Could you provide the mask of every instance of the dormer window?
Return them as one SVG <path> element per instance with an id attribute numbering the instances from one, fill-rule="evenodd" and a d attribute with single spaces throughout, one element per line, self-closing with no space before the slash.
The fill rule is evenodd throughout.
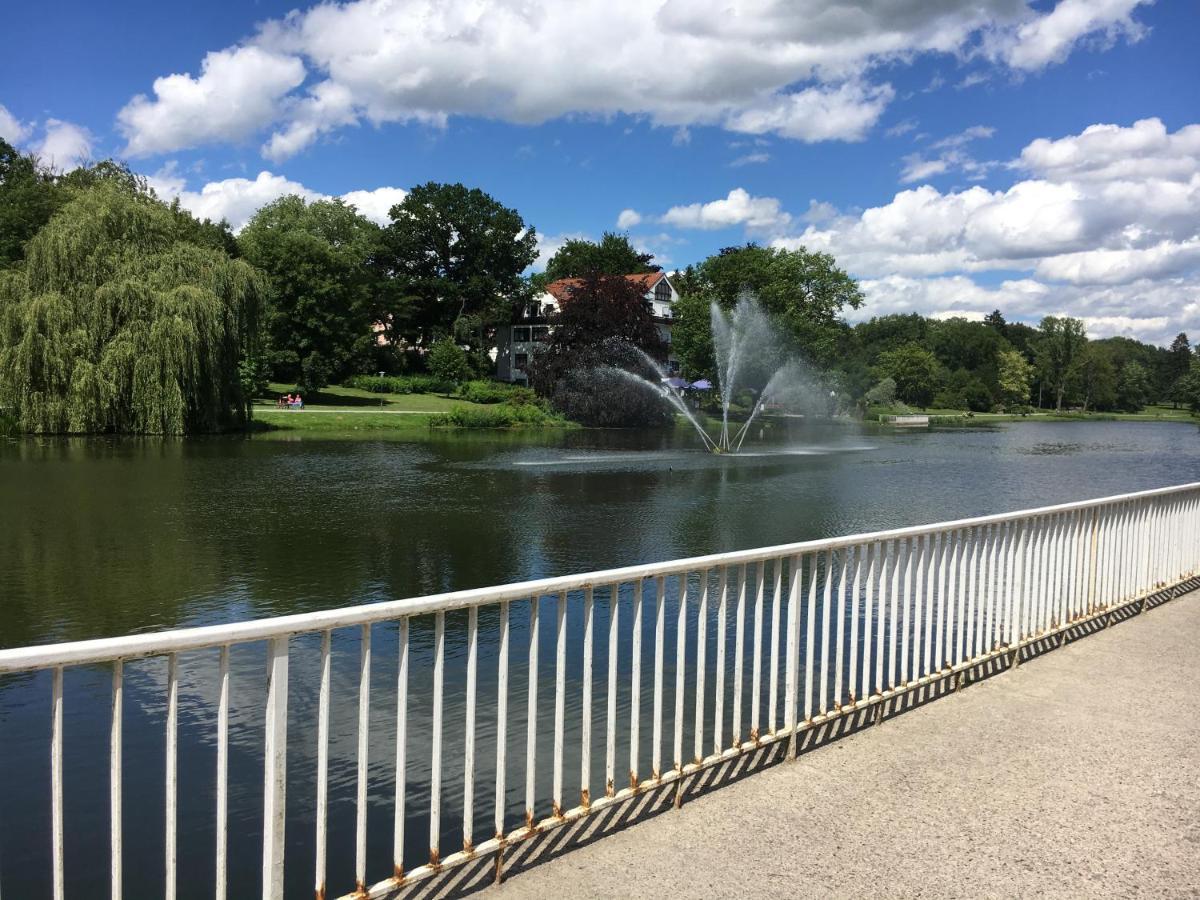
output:
<path id="1" fill-rule="evenodd" d="M 671 288 L 665 277 L 656 284 L 654 291 L 654 298 L 656 302 L 663 304 L 670 304 L 672 297 Z"/>

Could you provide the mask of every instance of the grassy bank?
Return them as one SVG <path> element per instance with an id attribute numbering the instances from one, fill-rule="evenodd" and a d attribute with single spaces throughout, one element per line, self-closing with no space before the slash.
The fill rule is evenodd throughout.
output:
<path id="1" fill-rule="evenodd" d="M 316 394 L 306 395 L 303 410 L 279 409 L 274 398 L 296 390 L 287 384 L 271 383 L 268 389 L 268 397 L 257 399 L 253 407 L 257 431 L 284 431 L 302 433 L 376 433 L 388 431 L 413 433 L 433 428 L 507 428 L 537 426 L 572 427 L 570 423 L 535 406 L 504 403 L 477 403 L 460 396 L 432 393 L 382 393 L 346 386 L 328 386 Z M 478 396 L 480 391 L 467 391 L 467 396 Z"/>
<path id="2" fill-rule="evenodd" d="M 1135 413 L 1111 412 L 1056 412 L 1052 410 L 1035 410 L 1026 415 L 1003 413 L 966 413 L 960 410 L 930 408 L 918 410 L 909 408 L 871 407 L 866 414 L 867 421 L 880 421 L 882 416 L 897 415 L 928 415 L 932 424 L 988 424 L 1000 422 L 1024 421 L 1132 421 L 1200 423 L 1200 417 L 1187 409 L 1153 405 Z"/>

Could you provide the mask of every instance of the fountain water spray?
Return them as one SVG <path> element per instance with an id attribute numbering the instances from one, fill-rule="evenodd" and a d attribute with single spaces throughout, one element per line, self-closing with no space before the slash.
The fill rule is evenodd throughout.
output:
<path id="1" fill-rule="evenodd" d="M 641 389 L 652 391 L 685 415 L 711 452 L 736 453 L 741 449 L 753 421 L 770 402 L 817 409 L 824 394 L 818 385 L 819 379 L 800 361 L 793 359 L 780 363 L 786 355 L 784 344 L 771 320 L 752 295 L 744 293 L 728 314 L 715 301 L 710 308 L 714 352 L 721 395 L 722 416 L 720 432 L 716 439 L 710 436 L 693 414 L 684 398 L 668 384 L 667 375 L 658 362 L 637 347 L 629 347 L 658 377 L 657 383 L 641 375 L 616 366 L 605 367 Z M 731 403 L 740 390 L 756 390 L 756 385 L 762 385 L 749 416 L 732 434 L 729 420 Z"/>

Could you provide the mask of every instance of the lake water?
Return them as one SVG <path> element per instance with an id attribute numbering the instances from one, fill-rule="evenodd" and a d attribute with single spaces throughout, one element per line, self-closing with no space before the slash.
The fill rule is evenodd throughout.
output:
<path id="1" fill-rule="evenodd" d="M 431 434 L 416 441 L 224 438 L 171 441 L 124 439 L 24 440 L 0 444 L 0 647 L 80 639 L 305 611 L 1037 506 L 1193 481 L 1200 477 L 1200 432 L 1178 423 L 1031 423 L 903 433 L 853 426 L 797 427 L 760 445 L 760 453 L 737 458 L 708 457 L 691 435 L 585 431 L 543 434 Z M 5 896 L 49 897 L 48 776 L 48 676 L 0 678 L 0 883 Z M 65 704 L 68 894 L 94 896 L 107 869 L 108 669 L 68 671 Z M 127 897 L 161 893 L 163 668 L 159 660 L 127 666 L 125 742 L 125 839 L 131 858 L 125 869 Z M 180 896 L 211 895 L 214 675 L 212 653 L 181 659 L 180 742 Z M 255 819 L 261 815 L 261 649 L 250 648 L 234 660 L 234 715 L 231 721 L 231 897 L 257 892 L 259 853 Z M 352 887 L 356 633 L 336 638 L 334 737 L 331 755 L 331 886 Z M 372 694 L 371 878 L 384 877 L 390 855 L 394 691 L 393 630 L 376 628 L 379 691 Z M 311 855 L 312 749 L 301 746 L 313 700 L 303 677 L 314 642 L 292 642 L 294 746 L 289 748 L 288 863 Z M 429 631 L 414 624 L 412 722 L 427 721 L 429 701 L 419 687 Z M 480 708 L 495 704 L 495 642 L 481 617 Z M 459 717 L 454 681 L 461 669 L 461 641 L 448 629 L 447 723 Z M 421 774 L 410 781 L 413 865 L 423 861 Z M 491 823 L 490 774 L 481 769 L 477 823 Z M 523 761 L 523 709 L 508 722 L 513 758 Z M 311 864 L 304 860 L 289 877 L 289 893 L 311 890 Z M 512 709 L 522 706 L 524 677 L 514 656 Z M 513 822 L 521 815 L 522 779 L 511 773 Z M 548 644 L 539 676 L 553 685 L 553 655 Z M 410 758 L 419 758 L 428 736 L 410 735 Z M 454 850 L 453 825 L 443 846 Z"/>

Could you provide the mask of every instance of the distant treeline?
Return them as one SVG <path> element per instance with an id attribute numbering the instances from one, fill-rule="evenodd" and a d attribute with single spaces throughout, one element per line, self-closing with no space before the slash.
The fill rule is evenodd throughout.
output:
<path id="1" fill-rule="evenodd" d="M 271 379 L 300 386 L 308 393 L 363 373 L 430 374 L 439 385 L 491 377 L 498 335 L 553 278 L 578 277 L 582 285 L 557 318 L 551 339 L 532 367 L 533 386 L 548 403 L 580 421 L 608 424 L 656 423 L 671 417 L 644 397 L 634 403 L 620 378 L 604 393 L 592 372 L 614 362 L 614 343 L 632 344 L 661 361 L 671 354 L 690 378 L 715 378 L 710 308 L 730 309 L 750 293 L 777 325 L 781 353 L 798 358 L 828 382 L 835 409 L 906 405 L 980 411 L 1026 407 L 1136 410 L 1153 401 L 1200 406 L 1200 378 L 1185 334 L 1166 349 L 1123 338 L 1089 340 L 1077 319 L 1048 317 L 1036 327 L 1006 320 L 996 311 L 981 322 L 892 314 L 850 326 L 845 316 L 865 303 L 859 286 L 828 253 L 745 245 L 725 248 L 671 277 L 678 292 L 670 346 L 665 345 L 638 288 L 621 276 L 660 268 L 625 235 L 607 233 L 598 241 L 570 240 L 549 260 L 544 274 L 528 275 L 537 255 L 537 233 L 520 215 L 482 191 L 456 183 L 415 186 L 379 226 L 342 201 L 283 197 L 263 206 L 239 233 L 158 198 L 145 179 L 113 160 L 58 173 L 0 139 L 0 406 L 6 430 L 48 433 L 79 432 L 194 433 L 240 427 Z"/>

